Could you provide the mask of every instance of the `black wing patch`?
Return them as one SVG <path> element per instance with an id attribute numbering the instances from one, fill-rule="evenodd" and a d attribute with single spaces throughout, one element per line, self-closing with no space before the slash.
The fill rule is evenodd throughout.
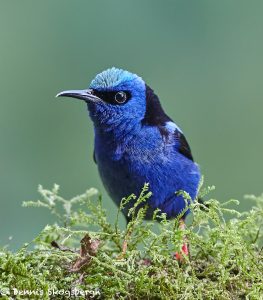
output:
<path id="1" fill-rule="evenodd" d="M 166 122 L 171 121 L 173 121 L 166 114 L 163 109 L 161 105 L 158 97 L 151 88 L 147 85 L 146 86 L 146 110 L 144 118 L 142 121 L 143 124 L 151 126 L 156 126 L 160 127 L 165 125 Z"/>
<path id="2" fill-rule="evenodd" d="M 194 161 L 191 151 L 190 147 L 184 135 L 180 131 L 176 129 L 174 133 L 174 134 L 176 138 L 179 142 L 179 152 L 189 159 L 193 161 Z"/>

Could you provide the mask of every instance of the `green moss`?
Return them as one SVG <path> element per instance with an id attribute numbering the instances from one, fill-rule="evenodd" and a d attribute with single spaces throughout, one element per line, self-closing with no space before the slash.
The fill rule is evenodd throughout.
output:
<path id="1" fill-rule="evenodd" d="M 214 199 L 208 199 L 209 209 L 198 203 L 191 204 L 192 219 L 185 232 L 178 228 L 178 219 L 167 221 L 165 215 L 156 213 L 152 222 L 144 222 L 143 217 L 147 208 L 141 208 L 140 203 L 146 202 L 150 195 L 146 184 L 140 196 L 133 195 L 123 200 L 114 224 L 107 222 L 107 214 L 101 204 L 101 198 L 94 188 L 70 200 L 66 200 L 58 195 L 59 188 L 56 184 L 52 191 L 45 190 L 40 185 L 39 189 L 42 199 L 35 202 L 26 202 L 24 206 L 45 207 L 58 217 L 58 223 L 46 226 L 33 242 L 34 250 L 30 250 L 27 244 L 14 254 L 5 249 L 0 250 L 0 289 L 3 299 L 10 299 L 16 293 L 32 293 L 32 295 L 16 295 L 16 299 L 65 299 L 77 292 L 82 294 L 78 299 L 164 299 L 261 299 L 263 294 L 263 255 L 262 251 L 263 197 L 248 196 L 256 204 L 249 212 L 241 213 L 228 208 L 229 204 L 239 204 L 234 199 L 223 204 Z M 130 199 L 136 199 L 136 205 L 130 211 L 132 220 L 124 231 L 117 226 L 120 211 Z M 190 246 L 190 256 L 181 263 L 174 259 L 173 252 L 179 252 L 186 237 Z M 125 239 L 128 244 L 127 253 L 121 258 L 122 244 Z M 199 192 L 203 197 L 210 189 Z"/>

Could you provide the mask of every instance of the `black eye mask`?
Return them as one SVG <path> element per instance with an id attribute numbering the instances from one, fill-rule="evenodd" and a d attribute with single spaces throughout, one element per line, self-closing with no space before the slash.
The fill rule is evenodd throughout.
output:
<path id="1" fill-rule="evenodd" d="M 105 102 L 115 105 L 121 105 L 126 103 L 130 100 L 131 96 L 131 93 L 128 91 L 100 91 L 93 89 L 92 90 L 94 95 L 98 97 L 104 101 Z"/>

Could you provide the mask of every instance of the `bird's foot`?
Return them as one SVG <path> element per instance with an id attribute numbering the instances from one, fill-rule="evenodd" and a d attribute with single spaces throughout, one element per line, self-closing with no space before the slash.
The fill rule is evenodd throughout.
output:
<path id="1" fill-rule="evenodd" d="M 176 252 L 174 255 L 174 258 L 179 262 L 183 262 L 186 255 L 187 256 L 189 255 L 189 251 L 188 248 L 187 243 L 184 243 L 180 252 Z"/>

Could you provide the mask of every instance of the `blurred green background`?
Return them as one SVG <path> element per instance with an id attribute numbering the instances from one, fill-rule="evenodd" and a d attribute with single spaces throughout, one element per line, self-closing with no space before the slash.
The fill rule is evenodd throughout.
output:
<path id="1" fill-rule="evenodd" d="M 63 195 L 70 197 L 80 193 L 90 187 L 95 187 L 102 191 L 105 207 L 115 213 L 115 207 L 103 189 L 92 157 L 93 147 L 93 130 L 84 104 L 70 99 L 54 99 L 57 92 L 67 89 L 85 88 L 96 74 L 106 68 L 113 66 L 124 68 L 140 75 L 156 91 L 169 114 L 184 131 L 190 143 L 195 159 L 199 163 L 208 184 L 216 184 L 216 191 L 211 195 L 222 201 L 231 198 L 241 199 L 241 211 L 252 206 L 241 197 L 247 193 L 260 194 L 263 190 L 263 130 L 262 125 L 263 101 L 263 2 L 242 0 L 200 1 L 193 0 L 169 1 L 125 1 L 121 0 L 67 1 L 36 1 L 32 0 L 16 1 L 7 0 L 0 3 L 0 65 L 1 69 L 0 132 L 1 141 L 0 152 L 0 202 L 0 245 L 10 244 L 11 248 L 19 247 L 23 242 L 31 240 L 52 219 L 45 210 L 21 207 L 22 201 L 38 199 L 37 187 L 39 183 L 50 189 L 55 182 L 61 185 Z M 14 237 L 10 242 L 8 236 Z"/>

